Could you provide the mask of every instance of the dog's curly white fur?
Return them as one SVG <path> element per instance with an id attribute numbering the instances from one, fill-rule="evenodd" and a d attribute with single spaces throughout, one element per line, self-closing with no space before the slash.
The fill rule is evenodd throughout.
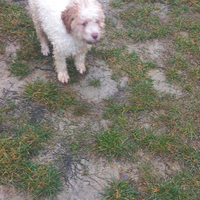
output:
<path id="1" fill-rule="evenodd" d="M 29 3 L 33 21 L 35 26 L 38 38 L 41 44 L 41 53 L 46 56 L 50 53 L 47 39 L 49 39 L 53 46 L 53 53 L 55 61 L 56 70 L 58 74 L 58 79 L 63 83 L 68 83 L 69 79 L 65 58 L 71 56 L 75 57 L 75 65 L 77 69 L 81 74 L 86 71 L 85 64 L 85 56 L 87 52 L 91 47 L 91 44 L 96 43 L 101 37 L 103 33 L 104 27 L 104 23 L 105 17 L 101 5 L 95 0 L 29 0 Z"/>

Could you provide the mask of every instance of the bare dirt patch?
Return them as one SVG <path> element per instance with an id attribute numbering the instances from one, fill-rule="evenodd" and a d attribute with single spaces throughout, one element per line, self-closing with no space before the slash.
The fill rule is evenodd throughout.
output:
<path id="1" fill-rule="evenodd" d="M 167 24 L 170 20 L 170 18 L 168 14 L 167 14 L 169 11 L 169 6 L 165 4 L 158 3 L 154 4 L 160 8 L 160 10 L 152 12 L 154 13 L 152 14 L 158 15 L 159 19 L 160 19 L 161 23 Z"/>
<path id="2" fill-rule="evenodd" d="M 161 93 L 168 93 L 178 96 L 176 97 L 180 97 L 182 95 L 181 88 L 177 87 L 179 86 L 172 85 L 166 82 L 165 74 L 163 70 L 159 69 L 153 69 L 148 72 L 148 75 L 154 80 L 153 85 L 154 88 Z"/>
<path id="3" fill-rule="evenodd" d="M 12 188 L 11 188 L 4 186 L 0 186 L 0 200 L 23 200 L 24 198 L 22 197 L 22 193 L 20 196 L 20 193 L 19 195 L 17 191 Z"/>
<path id="4" fill-rule="evenodd" d="M 104 99 L 106 99 L 112 96 L 119 91 L 119 88 L 125 87 L 128 80 L 128 78 L 126 77 L 122 77 L 119 81 L 119 83 L 111 79 L 113 73 L 105 64 L 105 62 L 100 61 L 96 61 L 96 66 L 91 66 L 89 69 L 89 73 L 81 80 L 73 85 L 72 84 L 72 89 L 76 91 L 80 94 L 82 98 L 88 100 L 98 103 L 102 101 Z M 100 81 L 100 86 L 98 87 L 90 86 L 90 81 L 96 79 Z"/>
<path id="5" fill-rule="evenodd" d="M 127 48 L 129 52 L 136 51 L 140 57 L 143 61 L 155 62 L 159 68 L 160 67 L 163 68 L 164 66 L 165 60 L 167 56 L 170 52 L 171 46 L 170 42 L 168 39 L 164 39 L 160 40 L 161 39 L 156 39 L 152 41 L 148 41 L 141 43 L 135 43 L 127 45 Z"/>

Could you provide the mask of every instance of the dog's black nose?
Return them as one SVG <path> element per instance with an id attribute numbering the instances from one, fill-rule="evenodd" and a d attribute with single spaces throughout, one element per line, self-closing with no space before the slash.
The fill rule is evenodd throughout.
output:
<path id="1" fill-rule="evenodd" d="M 98 36 L 98 33 L 92 33 L 92 38 L 96 40 Z"/>

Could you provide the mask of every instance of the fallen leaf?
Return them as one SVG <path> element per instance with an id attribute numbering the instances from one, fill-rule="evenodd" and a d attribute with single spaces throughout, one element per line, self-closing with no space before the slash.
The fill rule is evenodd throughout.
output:
<path id="1" fill-rule="evenodd" d="M 194 39 L 191 39 L 192 44 L 195 44 Z"/>

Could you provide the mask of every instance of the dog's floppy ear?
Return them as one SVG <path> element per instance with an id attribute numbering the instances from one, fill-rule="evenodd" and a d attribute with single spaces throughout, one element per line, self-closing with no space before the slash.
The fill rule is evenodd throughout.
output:
<path id="1" fill-rule="evenodd" d="M 74 19 L 75 18 L 77 13 L 77 9 L 75 9 L 75 8 L 71 6 L 67 6 L 65 10 L 62 12 L 61 17 L 62 20 L 65 26 L 68 33 L 70 33 L 71 29 L 71 24 Z"/>
<path id="2" fill-rule="evenodd" d="M 99 7 L 98 16 L 99 24 L 101 29 L 103 30 L 105 26 L 105 16 L 101 5 L 98 1 L 94 1 L 95 4 L 97 4 L 95 5 Z"/>
<path id="3" fill-rule="evenodd" d="M 103 12 L 101 12 L 99 16 L 100 26 L 101 30 L 104 30 L 105 26 L 105 16 Z"/>

